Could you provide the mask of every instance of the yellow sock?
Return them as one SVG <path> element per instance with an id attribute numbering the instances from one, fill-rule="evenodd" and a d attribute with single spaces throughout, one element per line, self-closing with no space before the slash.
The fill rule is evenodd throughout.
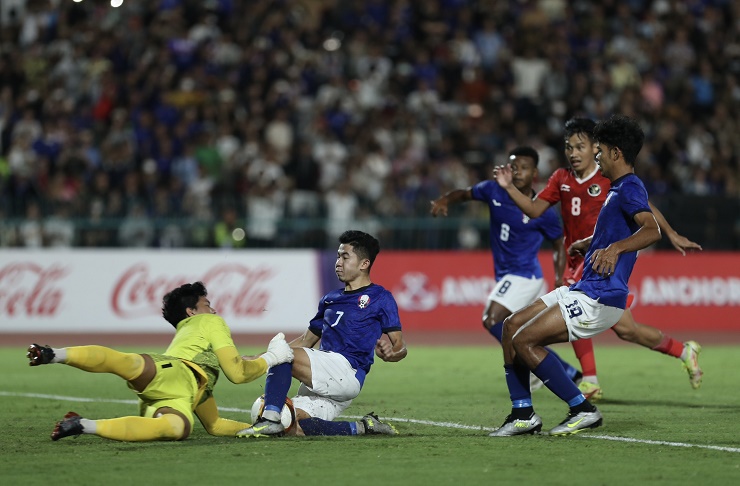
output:
<path id="1" fill-rule="evenodd" d="M 207 432 L 211 435 L 223 437 L 232 437 L 236 435 L 236 433 L 244 429 L 251 427 L 251 424 L 232 420 L 231 419 L 219 418 Z"/>
<path id="2" fill-rule="evenodd" d="M 177 440 L 182 437 L 185 427 L 184 421 L 179 417 L 173 414 L 165 414 L 156 418 L 135 417 L 131 416 L 112 419 L 96 420 L 96 430 L 95 435 L 106 438 L 122 441 L 145 441 L 168 440 Z"/>
<path id="3" fill-rule="evenodd" d="M 144 368 L 144 360 L 141 355 L 132 353 L 124 353 L 102 346 L 81 346 L 65 348 L 67 353 L 65 364 L 90 372 L 115 374 L 128 381 L 132 380 L 140 376 Z"/>

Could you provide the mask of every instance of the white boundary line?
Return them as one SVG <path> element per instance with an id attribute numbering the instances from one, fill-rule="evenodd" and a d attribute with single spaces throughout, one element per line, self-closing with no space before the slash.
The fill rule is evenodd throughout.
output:
<path id="1" fill-rule="evenodd" d="M 740 448 L 693 444 L 677 442 L 660 441 L 613 436 L 588 434 L 577 436 L 584 438 L 606 440 L 612 441 L 689 448 L 697 448 L 727 452 L 740 453 Z M 127 399 L 110 399 L 77 397 L 32 393 L 9 392 L 0 390 L 0 396 L 27 398 L 37 398 L 53 400 L 76 402 L 97 402 L 131 404 L 136 405 L 139 401 Z M 386 418 L 391 421 L 457 429 L 468 430 L 493 431 L 494 427 L 476 426 L 466 425 L 457 423 L 401 418 Z M 231 407 L 219 407 L 220 411 L 250 413 L 249 410 Z M 352 416 L 346 415 L 342 417 L 353 419 L 358 419 L 362 416 Z"/>

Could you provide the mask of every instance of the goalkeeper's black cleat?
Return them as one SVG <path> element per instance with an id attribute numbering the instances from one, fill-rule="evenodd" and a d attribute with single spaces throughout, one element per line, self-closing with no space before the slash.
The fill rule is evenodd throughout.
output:
<path id="1" fill-rule="evenodd" d="M 55 358 L 55 354 L 52 348 L 48 346 L 43 346 L 34 343 L 28 347 L 26 356 L 28 357 L 30 366 L 38 366 L 44 364 L 48 364 Z"/>
<path id="2" fill-rule="evenodd" d="M 380 421 L 379 417 L 374 412 L 370 412 L 361 419 L 365 429 L 365 434 L 370 435 L 397 435 L 398 432 L 393 425 Z"/>
<path id="3" fill-rule="evenodd" d="M 73 436 L 77 437 L 83 433 L 83 428 L 80 421 L 83 418 L 76 413 L 71 411 L 66 414 L 62 420 L 57 422 L 51 434 L 52 441 L 56 441 L 64 437 Z"/>

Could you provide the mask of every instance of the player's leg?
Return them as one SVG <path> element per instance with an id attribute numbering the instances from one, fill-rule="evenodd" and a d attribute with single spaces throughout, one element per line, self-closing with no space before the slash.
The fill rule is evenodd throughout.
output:
<path id="1" fill-rule="evenodd" d="M 301 384 L 296 395 L 292 399 L 295 407 L 296 415 L 296 427 L 290 432 L 294 435 L 303 436 L 341 436 L 364 435 L 394 435 L 398 433 L 394 426 L 379 419 L 372 411 L 357 421 L 336 421 L 335 419 L 352 403 L 352 399 L 348 400 L 336 400 L 323 396 L 308 388 L 305 384 Z M 350 396 L 355 393 L 349 389 L 346 396 Z"/>
<path id="2" fill-rule="evenodd" d="M 297 425 L 294 430 L 295 435 L 322 436 L 338 436 L 376 434 L 394 435 L 398 433 L 393 426 L 382 421 L 372 411 L 357 421 L 334 421 L 351 403 L 360 392 L 361 384 L 356 371 L 345 357 L 337 353 L 323 353 L 312 349 L 306 351 L 311 363 L 312 372 L 310 386 L 305 383 L 301 384 L 296 395 L 292 398 L 296 413 Z"/>
<path id="3" fill-rule="evenodd" d="M 700 387 L 703 373 L 698 363 L 698 356 L 702 347 L 694 341 L 688 341 L 684 343 L 664 334 L 658 328 L 636 322 L 630 310 L 626 309 L 619 321 L 612 328 L 620 339 L 647 347 L 655 351 L 680 359 L 689 376 L 691 386 L 696 389 Z"/>
<path id="4" fill-rule="evenodd" d="M 99 373 L 109 373 L 114 374 L 128 381 L 135 381 L 141 391 L 148 384 L 147 380 L 137 380 L 145 371 L 145 360 L 142 355 L 133 353 L 124 353 L 102 346 L 84 346 L 61 348 L 54 348 L 32 344 L 28 349 L 27 355 L 32 366 L 44 364 L 60 363 L 90 372 Z M 151 364 L 147 376 L 150 381 L 153 375 Z"/>
<path id="5" fill-rule="evenodd" d="M 581 367 L 581 371 L 583 375 L 579 384 L 579 388 L 586 397 L 593 401 L 599 401 L 603 396 L 603 392 L 597 378 L 597 373 L 593 343 L 591 339 L 581 339 L 571 342 L 572 347 Z M 574 267 L 570 266 L 575 262 L 569 259 L 564 274 L 564 282 L 570 285 L 580 280 L 582 275 L 584 262 L 581 258 L 579 265 Z"/>
<path id="6" fill-rule="evenodd" d="M 158 409 L 154 417 L 140 417 L 130 416 L 111 419 L 93 420 L 81 419 L 85 433 L 90 433 L 102 437 L 115 440 L 136 442 L 151 441 L 166 441 L 183 440 L 188 437 L 192 429 L 192 424 L 182 412 L 168 407 L 163 407 Z"/>
<path id="7" fill-rule="evenodd" d="M 504 437 L 527 434 L 533 434 L 539 432 L 542 427 L 542 420 L 535 412 L 532 402 L 530 384 L 530 369 L 514 358 L 516 358 L 512 342 L 513 335 L 547 307 L 541 299 L 534 300 L 534 302 L 508 317 L 504 322 L 502 346 L 504 354 L 504 363 L 505 379 L 509 393 L 512 406 L 510 414 L 505 418 L 502 425 L 488 435 L 494 437 Z"/>
<path id="8" fill-rule="evenodd" d="M 550 435 L 564 435 L 576 433 L 581 430 L 600 426 L 602 422 L 601 414 L 565 375 L 558 362 L 546 353 L 542 346 L 565 340 L 589 338 L 613 326 L 622 314 L 624 310 L 603 305 L 580 292 L 573 292 L 563 287 L 542 298 L 546 304 L 552 303 L 553 296 L 557 298 L 556 302 L 541 313 L 531 322 L 521 328 L 513 337 L 513 345 L 517 358 L 525 362 L 546 385 L 554 393 L 569 405 L 569 414 L 562 423 L 549 431 Z"/>
<path id="9" fill-rule="evenodd" d="M 593 401 L 597 401 L 603 398 L 603 390 L 598 380 L 596 368 L 595 356 L 593 343 L 591 339 L 582 339 L 571 342 L 572 347 L 577 358 L 581 366 L 582 372 L 581 380 L 578 386 L 584 395 Z"/>
<path id="10" fill-rule="evenodd" d="M 501 278 L 488 297 L 488 304 L 483 316 L 483 325 L 498 341 L 502 342 L 503 328 L 503 321 L 513 313 L 519 311 L 538 299 L 545 294 L 546 285 L 543 279 L 526 278 L 514 275 L 507 275 Z M 552 350 L 548 349 L 561 363 L 570 377 L 575 381 L 580 377 L 580 372 L 564 360 Z M 541 383 L 534 377 L 530 382 L 530 389 L 535 390 L 541 387 Z"/>
<path id="11" fill-rule="evenodd" d="M 295 373 L 304 376 L 307 367 L 310 374 L 310 362 L 303 348 L 295 348 L 294 353 L 294 361 L 271 367 L 268 371 L 265 386 L 265 406 L 258 420 L 250 427 L 241 430 L 236 433 L 236 437 L 282 437 L 285 433 L 285 428 L 281 422 L 281 413 Z"/>
<path id="12" fill-rule="evenodd" d="M 143 355 L 148 366 L 152 365 L 154 369 L 154 376 L 150 381 L 138 394 L 143 403 L 147 405 L 146 410 L 152 410 L 150 415 L 139 417 L 132 416 L 97 420 L 86 419 L 72 412 L 66 415 L 63 420 L 57 423 L 52 434 L 52 440 L 57 440 L 72 435 L 91 434 L 110 439 L 124 441 L 182 440 L 188 437 L 192 429 L 192 415 L 193 399 L 200 396 L 201 388 L 192 371 L 181 361 L 173 358 L 156 355 Z"/>

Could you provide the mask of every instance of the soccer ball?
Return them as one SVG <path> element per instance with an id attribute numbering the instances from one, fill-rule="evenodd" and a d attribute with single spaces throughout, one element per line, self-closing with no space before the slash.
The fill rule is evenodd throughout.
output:
<path id="1" fill-rule="evenodd" d="M 287 432 L 291 430 L 294 426 L 296 421 L 295 409 L 292 400 L 288 397 L 286 397 L 285 404 L 282 409 L 281 414 L 281 422 Z M 265 404 L 264 395 L 262 395 L 256 399 L 251 408 L 251 419 L 252 423 L 255 423 L 263 412 Z"/>

